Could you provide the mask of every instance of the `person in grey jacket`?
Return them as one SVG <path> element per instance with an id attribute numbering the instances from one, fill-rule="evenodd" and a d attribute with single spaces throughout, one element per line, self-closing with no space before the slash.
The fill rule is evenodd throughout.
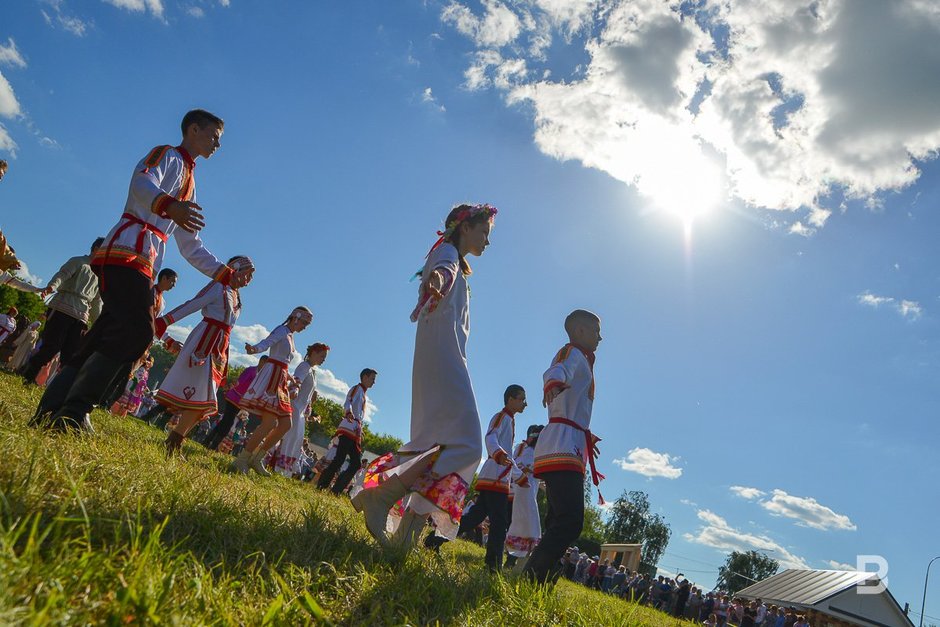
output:
<path id="1" fill-rule="evenodd" d="M 48 317 L 39 341 L 39 348 L 20 372 L 26 383 L 32 383 L 41 369 L 59 353 L 61 363 L 67 363 L 73 355 L 89 325 L 100 312 L 102 303 L 99 295 L 98 278 L 90 265 L 91 254 L 102 244 L 104 238 L 97 238 L 92 245 L 90 254 L 70 258 L 53 277 L 44 290 L 44 294 L 55 292 L 48 305 Z"/>

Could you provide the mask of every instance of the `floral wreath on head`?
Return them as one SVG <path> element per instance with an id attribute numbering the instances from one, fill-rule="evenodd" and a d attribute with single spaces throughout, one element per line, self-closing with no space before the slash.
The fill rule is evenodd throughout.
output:
<path id="1" fill-rule="evenodd" d="M 435 250 L 450 239 L 456 231 L 460 224 L 466 221 L 482 214 L 486 214 L 488 221 L 493 221 L 498 211 L 497 207 L 484 203 L 482 204 L 468 205 L 448 222 L 446 222 L 444 230 L 435 232 L 439 237 L 427 254 L 426 258 Z M 455 209 L 463 205 L 456 205 Z"/>
<path id="2" fill-rule="evenodd" d="M 456 231 L 460 224 L 481 214 L 485 214 L 490 222 L 494 221 L 495 216 L 498 212 L 498 208 L 485 203 L 472 205 L 466 204 L 455 205 L 450 212 L 459 207 L 464 206 L 465 208 L 447 222 L 443 231 L 437 231 L 438 238 L 425 257 L 426 259 L 445 242 L 448 242 L 452 236 Z M 423 267 L 417 270 L 411 279 L 412 281 L 423 278 L 424 269 Z M 461 259 L 461 268 L 465 274 L 470 274 L 470 270 L 469 266 L 465 260 Z"/>

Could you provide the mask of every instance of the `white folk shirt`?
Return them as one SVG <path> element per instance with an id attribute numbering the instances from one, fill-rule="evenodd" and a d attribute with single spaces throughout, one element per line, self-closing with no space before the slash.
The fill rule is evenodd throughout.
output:
<path id="1" fill-rule="evenodd" d="M 285 325 L 279 325 L 264 340 L 253 346 L 255 353 L 260 353 L 268 350 L 269 359 L 287 365 L 290 361 L 294 351 L 293 334 Z"/>
<path id="2" fill-rule="evenodd" d="M 14 276 L 3 270 L 0 274 L 0 285 L 5 285 L 24 292 L 38 293 L 42 291 L 42 288 L 37 287 L 18 279 Z"/>
<path id="3" fill-rule="evenodd" d="M 191 201 L 195 199 L 194 160 L 182 147 L 159 146 L 138 163 L 133 174 L 123 215 L 107 235 L 103 244 L 94 253 L 91 263 L 99 265 L 115 265 L 133 268 L 153 280 L 159 272 L 165 251 L 165 243 L 169 236 L 174 235 L 181 255 L 195 268 L 211 278 L 227 283 L 232 270 L 206 249 L 198 235 L 179 228 L 166 214 L 167 207 L 174 201 Z"/>
<path id="4" fill-rule="evenodd" d="M 492 417 L 484 438 L 484 443 L 488 456 L 477 476 L 476 487 L 478 491 L 493 491 L 509 495 L 510 489 L 510 482 L 512 478 L 512 449 L 514 438 L 514 416 L 505 408 Z M 509 460 L 510 466 L 500 464 L 504 460 Z"/>
<path id="5" fill-rule="evenodd" d="M 361 451 L 361 442 L 365 408 L 366 404 L 366 390 L 360 383 L 350 389 L 347 394 L 344 406 L 344 418 L 337 427 L 336 436 L 343 435 L 355 441 L 359 450 Z"/>
<path id="6" fill-rule="evenodd" d="M 239 296 L 236 290 L 217 282 L 211 282 L 205 287 L 193 298 L 177 307 L 161 318 L 167 327 L 201 309 L 204 318 L 219 322 L 229 327 L 233 326 L 237 320 L 241 307 Z"/>
<path id="7" fill-rule="evenodd" d="M 305 415 L 313 397 L 316 387 L 316 370 L 304 359 L 296 368 L 293 375 L 299 386 L 297 395 L 291 402 L 292 408 L 296 415 L 301 416 Z"/>
<path id="8" fill-rule="evenodd" d="M 548 370 L 543 374 L 544 390 L 548 390 L 563 384 L 570 386 L 555 397 L 548 407 L 549 423 L 540 434 L 535 450 L 534 470 L 537 477 L 546 472 L 563 471 L 576 471 L 583 474 L 596 440 L 589 433 L 594 393 L 593 354 L 569 343 L 559 351 Z M 555 418 L 569 421 L 577 426 L 555 422 Z"/>
<path id="9" fill-rule="evenodd" d="M 6 314 L 0 314 L 0 342 L 5 341 L 16 329 L 16 321 L 14 317 Z"/>

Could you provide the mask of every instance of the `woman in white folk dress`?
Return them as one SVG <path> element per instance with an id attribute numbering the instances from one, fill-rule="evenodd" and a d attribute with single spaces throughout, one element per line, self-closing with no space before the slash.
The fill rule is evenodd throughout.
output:
<path id="1" fill-rule="evenodd" d="M 245 270 L 239 278 L 228 285 L 213 280 L 193 298 L 156 320 L 157 335 L 163 339 L 171 351 L 178 348 L 178 343 L 166 334 L 167 327 L 201 309 L 203 319 L 188 336 L 154 398 L 170 412 L 179 414 L 179 420 L 169 432 L 165 441 L 166 453 L 170 457 L 179 451 L 187 434 L 198 422 L 217 413 L 217 392 L 227 377 L 230 334 L 241 310 L 241 299 L 239 290 L 252 280 L 254 265 L 249 257 L 237 256 L 228 261 L 228 266 L 238 271 Z"/>
<path id="2" fill-rule="evenodd" d="M 330 348 L 327 344 L 316 343 L 307 347 L 304 360 L 298 365 L 293 374 L 298 386 L 298 392 L 291 402 L 292 413 L 290 430 L 284 436 L 280 443 L 274 466 L 277 472 L 287 477 L 292 477 L 298 472 L 306 426 L 311 410 L 311 405 L 317 400 L 315 367 L 323 364 Z"/>
<path id="3" fill-rule="evenodd" d="M 466 345 L 469 333 L 469 296 L 467 255 L 481 255 L 489 243 L 488 238 L 497 209 L 493 206 L 482 204 L 455 206 L 445 221 L 445 229 L 429 253 L 420 275 L 419 299 L 411 318 L 417 325 L 413 367 L 410 441 L 398 451 L 381 456 L 368 467 L 362 488 L 353 497 L 353 506 L 364 513 L 367 528 L 381 545 L 411 549 L 430 515 L 439 534 L 452 539 L 458 529 L 468 488 L 482 455 L 481 425 L 467 364 Z M 388 516 L 394 506 L 396 515 Z"/>
<path id="4" fill-rule="evenodd" d="M 313 314 L 308 308 L 301 306 L 295 308 L 285 322 L 278 326 L 262 341 L 254 345 L 246 343 L 245 348 L 248 355 L 268 351 L 268 360 L 260 367 L 254 380 L 241 399 L 241 409 L 260 418 L 261 423 L 251 435 L 232 465 L 233 470 L 245 474 L 251 468 L 263 476 L 270 475 L 262 463 L 268 451 L 276 445 L 291 427 L 291 398 L 297 394 L 296 383 L 288 372 L 288 365 L 294 353 L 293 334 L 305 330 L 312 321 Z"/>

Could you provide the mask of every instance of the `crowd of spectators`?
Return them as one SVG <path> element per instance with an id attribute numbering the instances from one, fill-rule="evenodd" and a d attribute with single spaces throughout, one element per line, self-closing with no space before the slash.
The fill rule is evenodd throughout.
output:
<path id="1" fill-rule="evenodd" d="M 627 570 L 625 566 L 612 564 L 610 560 L 600 560 L 598 556 L 591 557 L 572 546 L 562 559 L 563 574 L 567 579 L 632 602 L 650 606 L 676 617 L 698 622 L 711 627 L 811 627 L 806 618 L 794 608 L 763 604 L 761 599 L 748 600 L 719 591 L 705 591 L 679 573 L 674 579 L 660 575 L 654 578 L 647 574 Z"/>

